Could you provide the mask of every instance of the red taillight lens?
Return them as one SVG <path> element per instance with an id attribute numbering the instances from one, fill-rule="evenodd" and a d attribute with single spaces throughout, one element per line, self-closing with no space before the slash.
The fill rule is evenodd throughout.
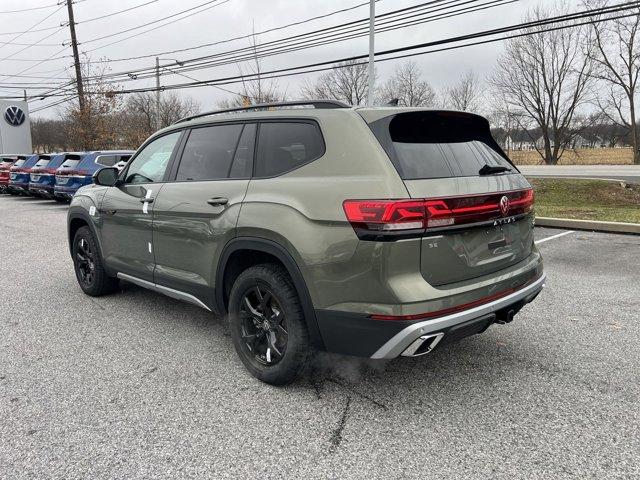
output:
<path id="1" fill-rule="evenodd" d="M 366 200 L 361 201 L 355 200 L 348 200 L 343 203 L 343 207 L 347 218 L 354 227 L 370 230 L 383 231 L 391 231 L 420 229 L 424 228 L 425 208 L 423 201 Z"/>
<path id="2" fill-rule="evenodd" d="M 450 197 L 438 199 L 412 200 L 347 200 L 342 204 L 347 218 L 357 231 L 400 233 L 408 231 L 435 229 L 491 221 L 505 217 L 512 217 L 528 213 L 533 209 L 534 193 L 532 189 L 527 190 L 460 197 Z"/>

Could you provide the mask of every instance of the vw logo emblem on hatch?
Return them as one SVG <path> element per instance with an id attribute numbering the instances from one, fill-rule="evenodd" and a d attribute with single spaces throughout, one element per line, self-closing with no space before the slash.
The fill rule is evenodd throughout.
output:
<path id="1" fill-rule="evenodd" d="M 7 123 L 13 126 L 19 126 L 23 124 L 26 118 L 25 114 L 22 109 L 17 106 L 9 106 L 4 113 L 4 117 Z"/>
<path id="2" fill-rule="evenodd" d="M 508 213 L 510 208 L 510 202 L 507 196 L 503 196 L 500 200 L 499 204 L 500 208 L 500 210 L 503 216 L 507 216 Z"/>

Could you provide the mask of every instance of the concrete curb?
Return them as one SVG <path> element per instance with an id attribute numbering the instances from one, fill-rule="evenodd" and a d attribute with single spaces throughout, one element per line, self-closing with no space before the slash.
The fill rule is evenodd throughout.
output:
<path id="1" fill-rule="evenodd" d="M 631 223 L 596 221 L 556 218 L 542 217 L 536 217 L 535 222 L 536 226 L 570 229 L 571 230 L 585 230 L 605 232 L 618 233 L 635 234 L 640 235 L 640 224 Z"/>

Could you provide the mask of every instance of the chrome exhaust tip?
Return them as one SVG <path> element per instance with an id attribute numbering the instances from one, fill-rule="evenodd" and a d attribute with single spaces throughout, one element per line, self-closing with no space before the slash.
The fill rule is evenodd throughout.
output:
<path id="1" fill-rule="evenodd" d="M 428 354 L 434 349 L 444 336 L 444 333 L 439 333 L 429 334 L 421 336 L 405 349 L 401 355 L 409 357 L 416 357 Z"/>

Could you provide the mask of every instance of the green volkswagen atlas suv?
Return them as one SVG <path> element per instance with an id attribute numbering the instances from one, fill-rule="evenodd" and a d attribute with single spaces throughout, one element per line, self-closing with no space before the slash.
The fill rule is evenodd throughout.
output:
<path id="1" fill-rule="evenodd" d="M 332 100 L 277 103 L 205 113 L 182 120 L 150 137 L 121 170 L 106 167 L 94 174 L 94 184 L 81 188 L 73 198 L 68 215 L 68 239 L 78 282 L 83 292 L 94 297 L 115 291 L 120 279 L 196 305 L 228 319 L 234 346 L 245 367 L 260 380 L 277 385 L 289 383 L 302 374 L 314 350 L 382 359 L 422 356 L 435 348 L 486 330 L 490 325 L 510 323 L 517 312 L 541 292 L 545 278 L 540 254 L 533 243 L 534 191 L 491 136 L 488 120 L 468 113 L 410 108 L 355 108 Z"/>

